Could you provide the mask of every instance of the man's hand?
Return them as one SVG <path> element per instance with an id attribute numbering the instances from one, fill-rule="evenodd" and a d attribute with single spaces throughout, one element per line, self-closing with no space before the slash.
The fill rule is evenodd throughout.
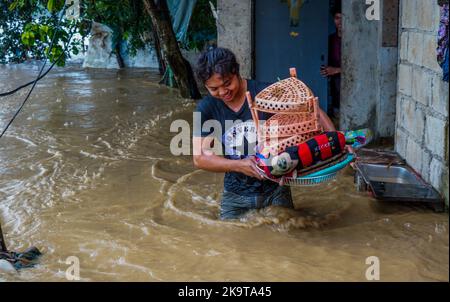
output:
<path id="1" fill-rule="evenodd" d="M 263 181 L 264 177 L 261 171 L 257 168 L 257 164 L 255 158 L 253 157 L 248 157 L 250 158 L 243 159 L 238 161 L 238 165 L 236 171 L 237 172 L 242 173 L 248 176 L 256 178 Z"/>
<path id="2" fill-rule="evenodd" d="M 356 170 L 355 163 L 356 159 L 357 160 L 360 158 L 357 155 L 357 154 L 352 146 L 348 145 L 346 145 L 345 148 L 348 152 L 354 156 L 355 161 L 353 161 L 350 163 L 350 166 L 355 170 Z"/>
<path id="3" fill-rule="evenodd" d="M 328 77 L 342 73 L 341 72 L 341 68 L 333 67 L 329 66 L 322 67 L 320 72 L 322 76 L 327 77 Z"/>
<path id="4" fill-rule="evenodd" d="M 346 145 L 345 148 L 350 154 L 354 154 L 356 157 L 356 153 L 353 147 L 349 145 Z"/>
<path id="5" fill-rule="evenodd" d="M 260 180 L 264 179 L 264 174 L 257 167 L 256 158 L 252 157 L 240 160 L 234 160 L 225 158 L 221 155 L 216 155 L 220 153 L 210 148 L 213 141 L 210 137 L 200 138 L 202 137 L 193 137 L 193 143 L 194 151 L 193 160 L 194 166 L 197 168 L 212 172 L 239 172 L 251 177 L 254 177 Z"/>

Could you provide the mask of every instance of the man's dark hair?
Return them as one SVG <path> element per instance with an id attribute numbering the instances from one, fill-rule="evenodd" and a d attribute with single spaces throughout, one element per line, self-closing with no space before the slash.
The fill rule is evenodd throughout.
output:
<path id="1" fill-rule="evenodd" d="M 330 12 L 333 17 L 337 14 L 341 14 L 341 0 L 340 2 L 339 0 L 335 2 L 330 11 Z"/>
<path id="2" fill-rule="evenodd" d="M 197 62 L 197 66 L 196 71 L 197 77 L 204 83 L 215 73 L 220 74 L 222 77 L 231 74 L 239 76 L 239 65 L 234 54 L 229 49 L 223 48 L 212 48 L 212 47 L 202 53 L 199 58 Z"/>

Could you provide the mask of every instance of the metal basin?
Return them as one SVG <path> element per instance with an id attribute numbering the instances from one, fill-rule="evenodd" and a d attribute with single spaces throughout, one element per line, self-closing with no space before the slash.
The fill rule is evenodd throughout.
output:
<path id="1" fill-rule="evenodd" d="M 388 183 L 408 184 L 413 185 L 422 185 L 425 183 L 420 179 L 410 170 L 406 167 L 402 166 L 392 166 L 373 164 L 358 164 L 357 166 L 366 183 L 372 181 Z"/>
<path id="2" fill-rule="evenodd" d="M 414 202 L 419 203 L 433 207 L 435 211 L 439 212 L 444 211 L 444 205 L 443 200 L 437 191 L 433 187 L 429 185 L 421 178 L 414 173 L 412 169 L 407 166 L 392 166 L 377 164 L 357 163 L 356 168 L 355 181 L 358 191 L 364 191 L 369 188 L 376 199 L 385 201 L 400 202 Z"/>

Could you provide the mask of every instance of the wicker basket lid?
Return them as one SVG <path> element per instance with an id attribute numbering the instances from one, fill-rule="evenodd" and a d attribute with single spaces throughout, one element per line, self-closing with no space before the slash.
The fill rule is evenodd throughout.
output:
<path id="1" fill-rule="evenodd" d="M 311 90 L 301 81 L 294 77 L 289 77 L 289 78 L 279 81 L 269 86 L 256 95 L 255 100 L 255 110 L 277 113 L 278 112 L 304 112 L 308 111 L 308 101 L 314 96 Z"/>

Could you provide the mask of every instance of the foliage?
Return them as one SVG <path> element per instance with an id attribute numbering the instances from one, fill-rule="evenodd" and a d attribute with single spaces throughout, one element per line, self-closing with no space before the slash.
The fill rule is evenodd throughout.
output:
<path id="1" fill-rule="evenodd" d="M 32 21 L 32 15 L 35 10 L 38 14 L 39 7 L 30 3 L 24 3 L 21 10 L 14 10 L 10 11 L 9 8 L 14 3 L 5 0 L 0 2 L 0 63 L 15 62 L 20 62 L 26 59 L 27 53 L 21 42 L 21 37 L 24 27 L 27 23 Z M 37 58 L 42 57 L 41 49 L 39 46 L 39 41 L 32 47 L 27 48 L 33 51 Z"/>
<path id="2" fill-rule="evenodd" d="M 187 36 L 187 43 L 184 47 L 188 49 L 198 50 L 202 50 L 206 44 L 213 42 L 217 40 L 217 36 L 216 21 L 213 16 L 210 5 L 208 0 L 197 0 L 197 2 L 192 15 L 188 29 Z M 217 0 L 212 0 L 214 7 L 217 7 Z"/>
<path id="3" fill-rule="evenodd" d="M 102 23 L 106 25 L 112 29 L 114 33 L 112 41 L 114 45 L 119 45 L 124 41 L 128 41 L 128 49 L 131 56 L 135 55 L 137 50 L 143 48 L 152 41 L 150 34 L 152 30 L 151 20 L 144 11 L 143 1 L 133 0 L 103 0 L 99 1 L 93 0 L 84 0 L 82 8 L 84 12 L 83 18 Z"/>
<path id="4" fill-rule="evenodd" d="M 66 20 L 64 17 L 60 18 L 62 13 L 61 11 L 64 5 L 64 0 L 49 0 L 45 1 L 33 0 L 7 0 L 0 3 L 0 27 L 3 31 L 0 40 L 0 63 L 6 63 L 13 62 L 20 63 L 30 58 L 41 59 L 45 56 L 49 58 L 52 63 L 59 58 L 57 65 L 63 66 L 69 54 L 77 54 L 82 46 L 80 39 L 72 39 L 68 45 L 70 36 L 69 29 L 73 27 L 76 29 L 79 25 L 78 22 Z M 50 45 L 54 37 L 53 47 L 50 50 Z M 64 52 L 64 48 L 67 43 L 67 52 Z"/>
<path id="5" fill-rule="evenodd" d="M 81 10 L 80 21 L 70 21 L 63 17 L 58 28 L 58 23 L 66 0 L 0 0 L 0 63 L 8 63 L 12 62 L 19 63 L 29 59 L 42 59 L 46 54 L 52 62 L 62 55 L 57 65 L 63 66 L 70 54 L 76 55 L 84 46 L 82 41 L 88 34 L 90 21 L 100 22 L 110 27 L 113 31 L 113 49 L 119 49 L 123 41 L 127 41 L 129 54 L 133 57 L 139 49 L 143 49 L 146 45 L 151 44 L 153 39 L 151 18 L 144 12 L 143 1 L 137 0 L 80 0 Z M 202 49 L 205 43 L 216 38 L 216 25 L 207 0 L 198 0 L 194 11 L 188 31 L 188 42 L 184 47 L 190 49 Z M 72 39 L 66 52 L 62 54 L 65 45 L 71 35 L 68 30 L 73 26 L 74 32 L 80 34 L 81 39 Z M 52 38 L 55 33 L 55 41 L 53 47 L 49 49 Z"/>
<path id="6" fill-rule="evenodd" d="M 136 50 L 144 48 L 146 44 L 151 43 L 151 20 L 145 14 L 142 1 L 130 0 L 88 0 L 80 1 L 81 11 L 80 22 L 66 20 L 63 16 L 59 27 L 57 27 L 60 15 L 64 5 L 65 0 L 1 0 L 0 5 L 0 63 L 22 62 L 30 58 L 41 59 L 47 54 L 52 62 L 62 55 L 58 65 L 64 65 L 67 58 L 71 54 L 77 55 L 84 45 L 82 41 L 87 35 L 90 21 L 100 22 L 110 27 L 114 33 L 112 38 L 114 46 L 118 45 L 119 50 L 122 41 L 128 41 L 128 50 L 132 56 L 136 54 Z M 63 54 L 63 47 L 71 34 L 68 30 L 74 25 L 74 32 L 80 34 L 81 39 L 73 39 L 68 46 L 67 52 Z M 50 51 L 50 43 L 56 31 L 54 46 Z"/>

